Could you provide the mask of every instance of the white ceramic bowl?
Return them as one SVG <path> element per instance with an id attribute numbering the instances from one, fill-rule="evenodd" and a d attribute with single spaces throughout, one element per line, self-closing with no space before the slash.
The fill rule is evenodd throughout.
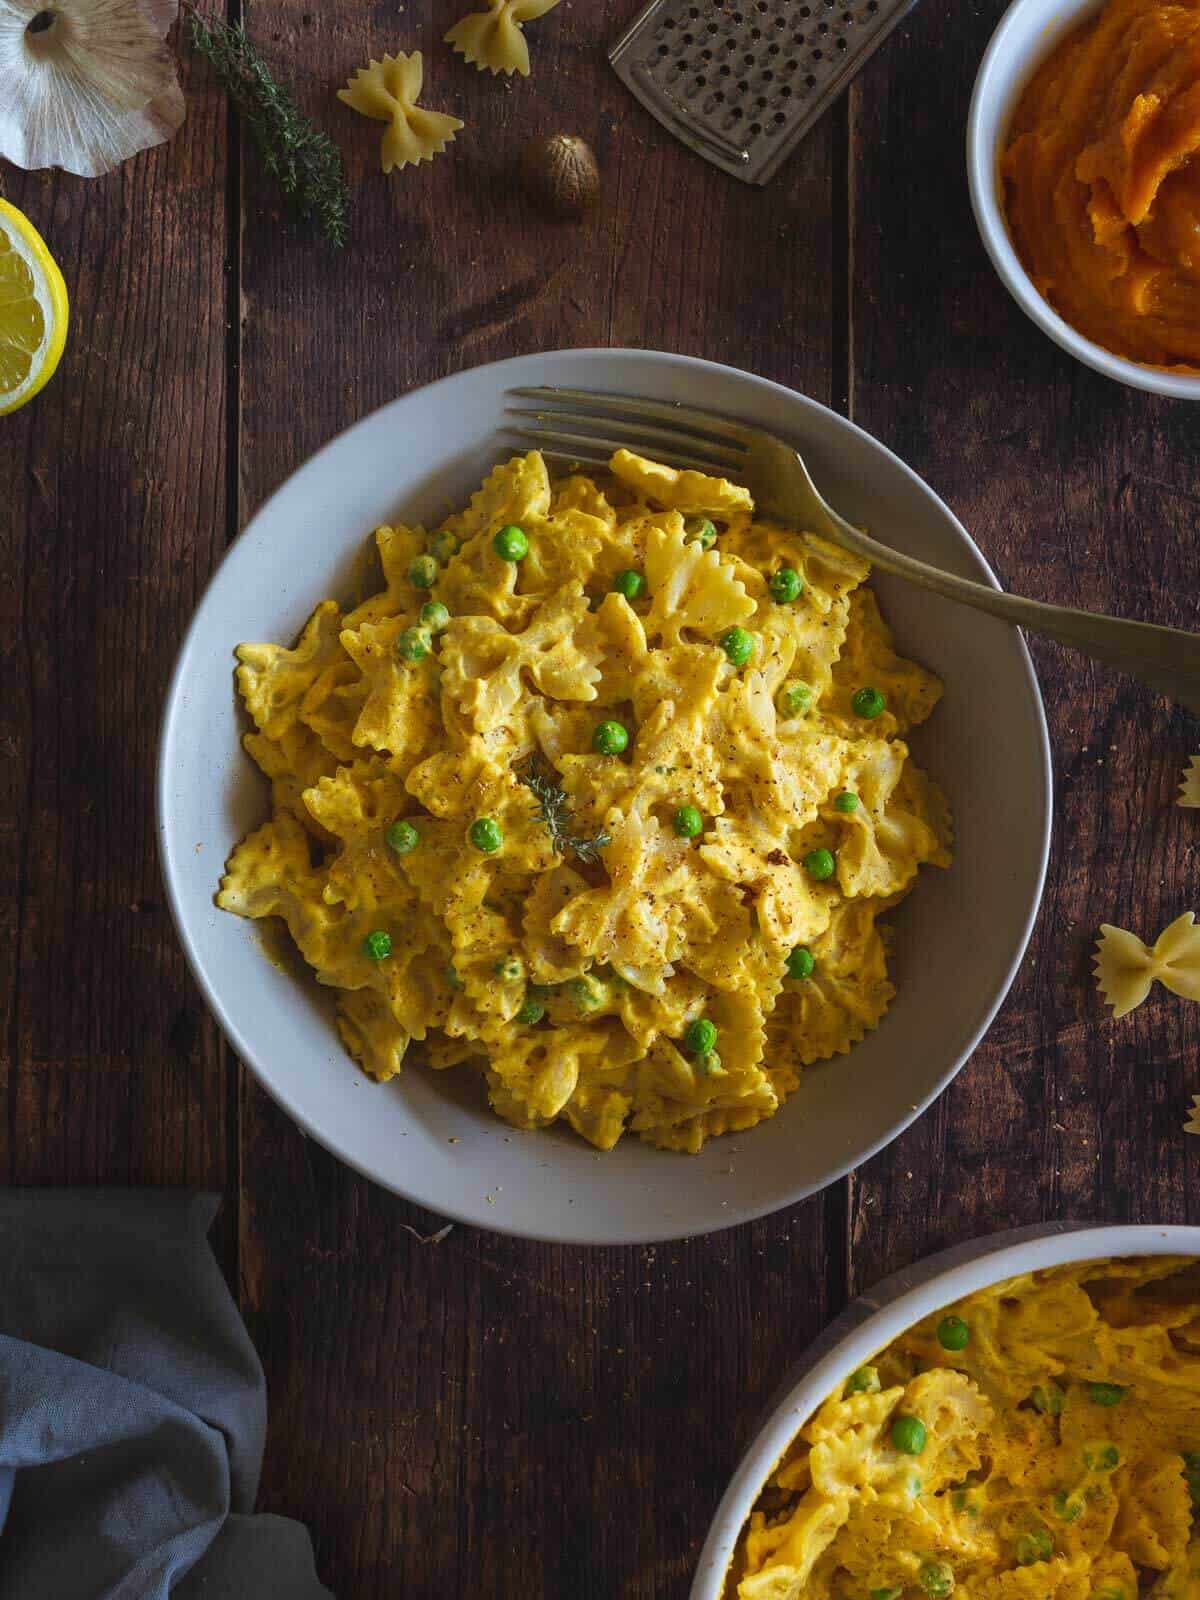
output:
<path id="1" fill-rule="evenodd" d="M 946 698 L 914 742 L 919 758 L 947 789 L 957 826 L 956 862 L 948 873 L 928 869 L 894 919 L 896 1001 L 880 1028 L 845 1057 L 807 1072 L 799 1091 L 777 1116 L 744 1136 L 715 1140 L 697 1157 L 657 1152 L 631 1137 L 603 1156 L 568 1131 L 517 1133 L 488 1111 L 477 1074 L 409 1067 L 387 1087 L 370 1082 L 345 1054 L 332 1023 L 328 994 L 269 964 L 256 926 L 215 909 L 213 895 L 228 852 L 268 812 L 266 786 L 238 745 L 242 724 L 232 678 L 234 645 L 243 640 L 291 641 L 321 597 L 351 595 L 355 565 L 374 525 L 392 516 L 427 522 L 462 504 L 503 450 L 497 436 L 507 387 L 553 382 L 693 402 L 770 427 L 804 448 L 818 482 L 845 514 L 931 563 L 983 582 L 995 582 L 979 552 L 943 504 L 900 461 L 847 421 L 786 389 L 725 367 L 653 352 L 593 350 L 533 356 L 462 373 L 385 406 L 327 446 L 284 485 L 237 540 L 210 585 L 182 647 L 165 710 L 157 779 L 161 856 L 170 902 L 193 972 L 233 1046 L 300 1126 L 371 1178 L 447 1217 L 533 1237 L 582 1243 L 626 1243 L 673 1238 L 739 1223 L 794 1202 L 843 1174 L 899 1133 L 954 1075 L 992 1019 L 1025 947 L 1042 886 L 1049 834 L 1050 764 L 1041 705 L 1027 652 L 1015 629 L 882 577 L 877 589 L 901 645 L 945 678 Z"/>
<path id="2" fill-rule="evenodd" d="M 1001 279 L 1024 312 L 1059 345 L 1089 367 L 1128 386 L 1172 397 L 1200 400 L 1200 379 L 1123 359 L 1083 336 L 1056 312 L 1037 289 L 1023 267 L 1009 235 L 1002 204 L 1003 188 L 999 164 L 1012 115 L 1024 89 L 1036 69 L 1063 37 L 1102 7 L 1103 0 L 1013 0 L 1004 14 L 986 50 L 975 83 L 968 119 L 967 142 L 968 179 L 973 208 L 984 244 Z"/>
<path id="3" fill-rule="evenodd" d="M 723 1600 L 727 1572 L 741 1532 L 766 1481 L 808 1417 L 853 1372 L 914 1323 L 966 1295 L 1019 1274 L 1069 1263 L 1108 1257 L 1169 1255 L 1200 1256 L 1200 1226 L 1097 1226 L 1061 1223 L 1005 1232 L 967 1242 L 929 1258 L 886 1279 L 869 1294 L 853 1302 L 811 1346 L 785 1380 L 782 1391 L 744 1455 L 722 1499 L 704 1545 L 690 1593 L 690 1600 Z"/>

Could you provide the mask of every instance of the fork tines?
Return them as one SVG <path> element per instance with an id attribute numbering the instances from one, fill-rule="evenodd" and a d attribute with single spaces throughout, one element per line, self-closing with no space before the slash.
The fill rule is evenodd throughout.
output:
<path id="1" fill-rule="evenodd" d="M 505 422 L 503 430 L 535 445 L 545 453 L 586 464 L 606 464 L 613 453 L 621 448 L 652 457 L 673 466 L 718 474 L 740 464 L 748 442 L 747 431 L 736 423 L 682 405 L 605 392 L 553 387 L 534 387 L 509 390 L 508 415 L 518 420 Z M 511 400 L 532 400 L 540 403 L 532 408 L 512 404 Z"/>

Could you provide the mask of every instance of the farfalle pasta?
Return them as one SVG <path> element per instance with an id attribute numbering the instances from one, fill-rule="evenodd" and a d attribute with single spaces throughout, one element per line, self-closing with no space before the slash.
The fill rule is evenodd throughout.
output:
<path id="1" fill-rule="evenodd" d="M 1188 808 L 1200 808 L 1200 756 L 1192 756 L 1181 778 L 1178 802 L 1180 806 Z"/>
<path id="2" fill-rule="evenodd" d="M 497 1114 L 525 1129 L 563 1121 L 602 1150 L 630 1131 L 659 1148 L 696 1152 L 709 1137 L 771 1117 L 812 1063 L 841 1054 L 878 1023 L 891 999 L 884 916 L 913 886 L 921 864 L 949 865 L 951 826 L 945 800 L 911 758 L 904 735 L 937 704 L 938 680 L 896 654 L 858 560 L 813 535 L 757 519 L 745 488 L 619 452 L 604 476 L 552 479 L 536 451 L 496 467 L 468 506 L 435 530 L 385 526 L 375 535 L 384 586 L 350 611 L 323 600 L 293 646 L 241 645 L 237 682 L 254 726 L 244 745 L 271 782 L 272 817 L 232 852 L 217 904 L 244 917 L 280 917 L 320 983 L 334 988 L 343 1041 L 375 1079 L 393 1077 L 409 1052 L 428 1066 L 481 1072 Z"/>
<path id="3" fill-rule="evenodd" d="M 1181 1600 L 1195 1593 L 1200 1549 L 1200 1263 L 1158 1256 L 1137 1262 L 1104 1260 L 1028 1274 L 982 1290 L 918 1323 L 857 1371 L 808 1420 L 766 1486 L 739 1543 L 726 1593 L 738 1600 L 918 1600 L 956 1595 L 982 1600 Z"/>
<path id="4" fill-rule="evenodd" d="M 360 114 L 389 124 L 381 143 L 381 163 L 384 174 L 429 160 L 443 151 L 465 124 L 449 114 L 431 111 L 417 104 L 423 87 L 424 70 L 422 53 L 386 55 L 355 73 L 344 88 L 337 92 L 338 99 Z"/>
<path id="5" fill-rule="evenodd" d="M 527 77 L 531 71 L 528 45 L 523 34 L 523 23 L 542 16 L 558 4 L 560 0 L 488 0 L 488 10 L 469 14 L 448 30 L 444 39 L 471 64 L 494 75 L 516 73 Z"/>
<path id="6" fill-rule="evenodd" d="M 1094 958 L 1097 983 L 1104 1000 L 1113 1008 L 1114 1018 L 1120 1018 L 1144 1003 L 1155 980 L 1181 998 L 1200 1001 L 1200 927 L 1195 926 L 1195 914 L 1188 912 L 1176 919 L 1161 933 L 1153 946 L 1148 946 L 1132 932 L 1107 924 L 1102 924 Z"/>

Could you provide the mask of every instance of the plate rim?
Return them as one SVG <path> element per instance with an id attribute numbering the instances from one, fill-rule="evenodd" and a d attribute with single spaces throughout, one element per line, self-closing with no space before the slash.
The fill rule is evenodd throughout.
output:
<path id="1" fill-rule="evenodd" d="M 992 567 L 966 528 L 933 487 L 890 448 L 850 418 L 788 386 L 723 362 L 636 346 L 586 346 L 533 352 L 472 365 L 409 389 L 365 413 L 304 458 L 263 501 L 228 546 L 208 578 L 180 642 L 164 696 L 155 764 L 155 821 L 158 860 L 171 917 L 190 972 L 228 1044 L 266 1092 L 304 1134 L 353 1171 L 409 1203 L 459 1224 L 541 1243 L 595 1248 L 663 1243 L 723 1232 L 780 1212 L 830 1188 L 897 1140 L 949 1086 L 984 1040 L 1017 975 L 1043 902 L 1052 836 L 1053 804 L 1053 761 L 1044 703 L 1034 665 L 1021 630 L 1014 630 L 1019 662 L 1028 682 L 1042 776 L 1036 882 L 1011 959 L 976 1027 L 956 1058 L 897 1124 L 849 1161 L 841 1162 L 817 1185 L 801 1185 L 786 1198 L 738 1208 L 735 1214 L 690 1226 L 652 1221 L 619 1234 L 542 1232 L 481 1215 L 470 1206 L 431 1200 L 405 1186 L 403 1171 L 390 1173 L 342 1150 L 297 1107 L 284 1082 L 272 1077 L 233 1019 L 209 976 L 190 933 L 168 816 L 168 760 L 183 714 L 182 688 L 192 654 L 221 579 L 234 552 L 298 480 L 340 449 L 351 435 L 368 428 L 382 413 L 417 401 L 485 370 L 493 373 L 498 395 L 513 385 L 505 374 L 538 362 L 572 359 L 583 363 L 646 359 L 667 367 L 729 375 L 788 405 L 821 415 L 879 452 L 939 507 L 995 589 L 1002 588 Z"/>

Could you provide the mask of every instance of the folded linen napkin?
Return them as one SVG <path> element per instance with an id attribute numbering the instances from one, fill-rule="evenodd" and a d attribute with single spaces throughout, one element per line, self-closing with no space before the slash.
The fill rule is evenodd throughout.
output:
<path id="1" fill-rule="evenodd" d="M 333 1600 L 316 1578 L 307 1530 L 281 1517 L 252 1515 L 267 1426 L 263 1370 L 205 1238 L 219 1204 L 215 1196 L 166 1191 L 0 1189 L 0 1600 L 275 1600 Z"/>

